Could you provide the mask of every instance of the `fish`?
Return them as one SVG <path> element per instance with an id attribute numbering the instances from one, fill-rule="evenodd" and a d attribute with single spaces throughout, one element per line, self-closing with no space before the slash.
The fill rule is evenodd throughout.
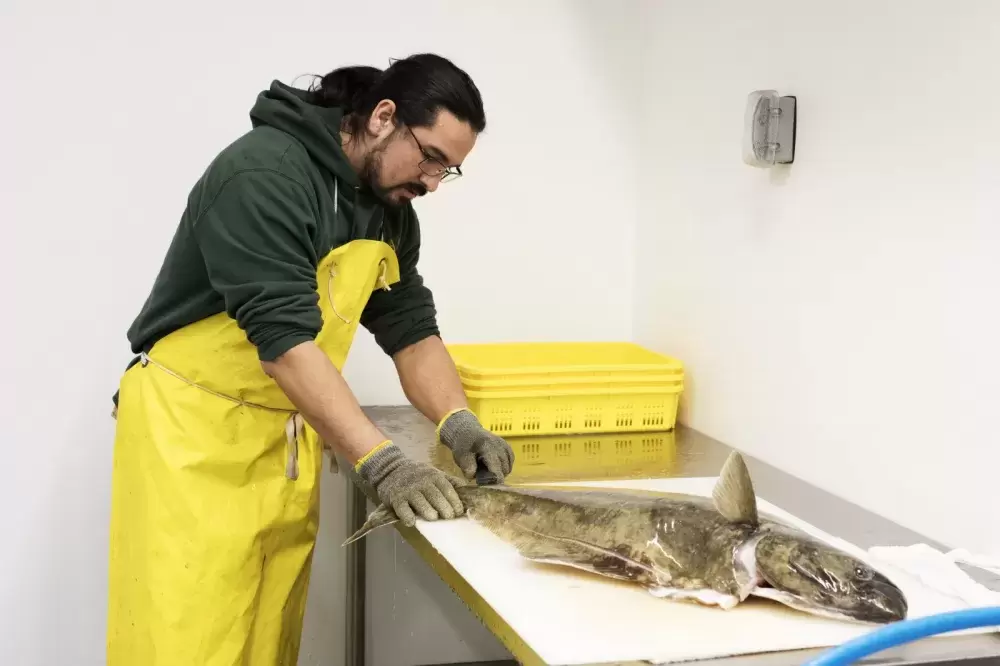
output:
<path id="1" fill-rule="evenodd" d="M 655 596 L 669 600 L 693 602 L 729 611 L 751 597 L 763 598 L 809 614 L 853 622 L 880 625 L 905 619 L 909 608 L 905 593 L 889 578 L 864 561 L 776 518 L 759 512 L 752 480 L 742 455 L 734 450 L 725 461 L 710 497 L 613 488 L 538 487 L 466 484 L 455 488 L 466 508 L 462 519 L 472 519 L 515 548 L 521 556 L 533 562 L 573 568 L 615 580 L 637 584 Z M 344 542 L 345 547 L 378 528 L 398 521 L 391 508 L 383 504 L 374 509 L 362 526 Z"/>

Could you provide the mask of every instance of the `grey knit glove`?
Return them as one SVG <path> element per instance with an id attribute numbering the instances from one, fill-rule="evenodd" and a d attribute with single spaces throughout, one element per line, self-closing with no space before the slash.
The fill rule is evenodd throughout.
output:
<path id="1" fill-rule="evenodd" d="M 439 427 L 439 438 L 452 452 L 456 463 L 466 477 L 470 479 L 476 476 L 478 458 L 497 479 L 497 483 L 502 483 L 504 478 L 509 475 L 513 467 L 514 455 L 512 448 L 504 439 L 484 428 L 474 413 L 468 410 L 460 410 L 447 417 Z"/>
<path id="2" fill-rule="evenodd" d="M 430 522 L 439 518 L 451 519 L 464 513 L 464 505 L 455 490 L 455 486 L 464 485 L 461 480 L 450 476 L 428 464 L 415 461 L 405 456 L 395 444 L 389 443 L 358 465 L 356 471 L 363 481 L 373 488 L 381 501 L 392 508 L 402 524 L 408 527 L 413 526 L 417 517 Z"/>

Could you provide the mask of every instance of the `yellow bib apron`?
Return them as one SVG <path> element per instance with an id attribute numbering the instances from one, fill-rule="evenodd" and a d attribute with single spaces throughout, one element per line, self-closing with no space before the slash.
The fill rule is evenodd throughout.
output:
<path id="1" fill-rule="evenodd" d="M 256 350 L 234 320 L 223 313 L 192 324 L 165 337 L 122 376 L 118 404 L 111 501 L 107 662 L 112 666 L 294 666 L 297 660 L 317 526 L 323 446 L 315 431 L 307 427 L 279 386 L 263 371 Z M 317 284 L 324 325 L 315 342 L 341 371 L 363 311 L 373 290 L 399 282 L 398 259 L 390 246 L 377 240 L 354 240 L 330 252 L 318 265 Z"/>

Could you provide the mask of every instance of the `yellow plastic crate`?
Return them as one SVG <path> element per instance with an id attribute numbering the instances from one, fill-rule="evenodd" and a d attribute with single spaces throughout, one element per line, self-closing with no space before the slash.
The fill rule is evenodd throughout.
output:
<path id="1" fill-rule="evenodd" d="M 530 390 L 534 387 L 558 386 L 562 388 L 571 389 L 599 386 L 613 389 L 620 386 L 657 386 L 683 383 L 683 374 L 637 374 L 603 375 L 594 373 L 577 375 L 568 377 L 559 377 L 555 375 L 543 376 L 529 375 L 521 378 L 483 379 L 459 374 L 462 384 L 472 390 Z"/>
<path id="2" fill-rule="evenodd" d="M 472 409 L 488 429 L 506 436 L 668 431 L 674 427 L 684 376 L 682 362 L 628 342 L 519 342 L 496 344 L 460 344 L 448 346 Z"/>
<path id="3" fill-rule="evenodd" d="M 683 385 L 677 384 L 658 388 L 640 387 L 601 388 L 571 391 L 554 387 L 546 391 L 480 391 L 466 390 L 469 406 L 487 429 L 503 436 L 666 431 L 674 428 Z"/>
<path id="4" fill-rule="evenodd" d="M 624 375 L 633 378 L 648 376 L 658 377 L 666 375 L 682 377 L 684 368 L 680 361 L 628 342 L 518 342 L 489 344 L 450 344 L 448 349 L 462 378 L 477 381 L 513 380 L 520 382 L 569 382 L 577 380 L 589 381 L 596 377 L 620 377 Z"/>
<path id="5" fill-rule="evenodd" d="M 655 391 L 671 388 L 683 389 L 683 378 L 666 376 L 649 377 L 626 376 L 621 378 L 597 377 L 584 377 L 576 378 L 572 381 L 554 380 L 546 382 L 535 380 L 522 382 L 515 380 L 476 380 L 461 378 L 462 385 L 466 390 L 499 394 L 506 392 L 534 392 L 555 390 L 567 394 L 598 391 L 614 392 L 623 388 L 634 389 L 644 388 Z"/>
<path id="6" fill-rule="evenodd" d="M 656 477 L 671 476 L 675 471 L 677 461 L 676 434 L 669 432 L 513 437 L 507 439 L 515 454 L 514 472 L 504 480 L 509 485 L 618 478 Z M 461 476 L 449 449 L 440 444 L 433 449 L 432 460 L 436 466 L 450 473 Z"/>

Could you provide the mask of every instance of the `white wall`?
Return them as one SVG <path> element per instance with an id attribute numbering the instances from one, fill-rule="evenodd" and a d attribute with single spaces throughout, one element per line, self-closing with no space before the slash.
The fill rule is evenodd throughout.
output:
<path id="1" fill-rule="evenodd" d="M 286 81 L 348 63 L 386 65 L 389 58 L 431 49 L 452 57 L 473 75 L 484 95 L 490 126 L 465 168 L 466 177 L 419 203 L 424 235 L 423 270 L 437 297 L 448 340 L 626 338 L 631 334 L 632 226 L 636 208 L 635 128 L 629 127 L 639 75 L 621 71 L 634 41 L 593 49 L 594 38 L 627 36 L 600 3 L 459 2 L 413 3 L 246 2 L 172 3 L 151 11 L 121 0 L 83 7 L 77 3 L 7 0 L 0 11 L 1 80 L 0 206 L 6 241 L 0 245 L 0 272 L 6 295 L 1 333 L 6 480 L 0 486 L 4 531 L 0 553 L 0 662 L 13 664 L 104 663 L 107 522 L 113 430 L 110 398 L 129 354 L 124 333 L 146 296 L 192 184 L 215 153 L 248 128 L 248 109 L 273 77 Z M 317 573 L 312 585 L 304 662 L 340 664 L 339 625 L 342 514 L 343 483 L 326 476 Z M 363 333 L 348 363 L 347 377 L 364 404 L 403 401 L 389 362 Z"/>
<path id="2" fill-rule="evenodd" d="M 993 410 L 1000 399 L 1000 317 L 996 307 L 1000 270 L 1000 123 L 996 63 L 1000 61 L 1000 5 L 993 2 L 896 2 L 864 0 L 808 3 L 779 0 L 762 6 L 735 1 L 645 3 L 643 198 L 637 233 L 636 340 L 685 359 L 691 379 L 684 411 L 689 424 L 928 535 L 964 547 L 1000 551 L 998 471 L 1000 460 Z M 789 168 L 760 171 L 740 163 L 742 116 L 747 93 L 764 87 L 799 96 L 797 163 Z"/>

